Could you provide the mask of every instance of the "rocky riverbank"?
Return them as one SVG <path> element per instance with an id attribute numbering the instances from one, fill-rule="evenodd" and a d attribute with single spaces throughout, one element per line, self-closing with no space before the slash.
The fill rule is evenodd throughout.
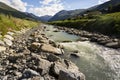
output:
<path id="1" fill-rule="evenodd" d="M 85 80 L 85 78 L 84 74 L 80 72 L 78 67 L 73 63 L 70 61 L 65 59 L 61 59 L 58 55 L 60 55 L 65 54 L 61 46 L 57 44 L 52 40 L 51 40 L 41 31 L 44 31 L 45 27 L 46 26 L 41 25 L 41 26 L 28 30 L 27 30 L 23 33 L 24 32 L 16 33 L 12 32 L 8 32 L 0 42 L 0 79 L 5 80 L 24 80 L 22 79 L 29 80 Z"/>
<path id="2" fill-rule="evenodd" d="M 79 38 L 78 41 L 88 41 L 95 42 L 101 45 L 111 48 L 115 48 L 116 49 L 120 48 L 120 38 L 112 37 L 101 34 L 89 32 L 83 30 L 79 30 L 72 28 L 62 27 L 56 26 L 56 28 L 58 28 L 60 30 L 66 31 L 67 33 L 76 35 L 80 36 L 80 40 Z"/>

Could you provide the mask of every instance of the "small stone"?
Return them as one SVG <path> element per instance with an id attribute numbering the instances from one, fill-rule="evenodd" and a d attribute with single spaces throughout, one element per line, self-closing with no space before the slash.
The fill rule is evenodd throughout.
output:
<path id="1" fill-rule="evenodd" d="M 22 77 L 25 78 L 29 78 L 35 76 L 39 76 L 41 75 L 37 72 L 31 69 L 26 69 L 23 73 Z"/>
<path id="2" fill-rule="evenodd" d="M 34 42 L 33 42 L 30 47 L 31 49 L 31 50 L 35 51 L 39 49 L 41 45 L 40 43 Z"/>
<path id="3" fill-rule="evenodd" d="M 2 46 L 0 46 L 0 52 L 7 50 L 6 49 L 6 47 Z"/>
<path id="4" fill-rule="evenodd" d="M 9 35 L 5 35 L 4 37 L 12 41 L 15 39 L 13 37 Z"/>
<path id="5" fill-rule="evenodd" d="M 5 43 L 4 42 L 0 40 L 0 44 L 1 46 L 5 46 Z"/>
<path id="6" fill-rule="evenodd" d="M 11 40 L 4 38 L 3 40 L 8 46 L 12 46 L 12 44 L 13 44 Z"/>
<path id="7" fill-rule="evenodd" d="M 7 32 L 7 34 L 13 36 L 15 34 L 12 32 Z"/>

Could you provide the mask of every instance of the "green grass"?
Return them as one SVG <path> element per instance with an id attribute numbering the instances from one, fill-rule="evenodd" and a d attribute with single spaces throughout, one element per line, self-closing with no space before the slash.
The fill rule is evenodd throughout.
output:
<path id="1" fill-rule="evenodd" d="M 0 32 L 2 32 L 2 35 L 6 34 L 8 31 L 19 30 L 23 28 L 34 27 L 38 25 L 38 22 L 33 21 L 29 20 L 22 19 L 13 17 L 8 15 L 0 14 Z"/>
<path id="2" fill-rule="evenodd" d="M 72 28 L 70 27 L 74 28 L 86 30 L 88 31 L 101 33 L 109 35 L 117 35 L 115 34 L 120 35 L 120 12 L 117 12 L 115 13 L 108 14 L 98 15 L 94 17 L 89 19 L 90 18 L 75 19 L 77 20 L 73 19 L 75 20 L 69 20 L 59 21 L 49 22 L 49 24 L 57 25 L 60 26 L 64 26 L 68 27 Z"/>

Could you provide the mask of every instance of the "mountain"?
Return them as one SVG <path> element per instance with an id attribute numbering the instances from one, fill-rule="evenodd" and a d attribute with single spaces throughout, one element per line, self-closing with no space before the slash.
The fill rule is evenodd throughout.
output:
<path id="1" fill-rule="evenodd" d="M 43 16 L 39 17 L 39 21 L 40 20 L 44 22 L 46 22 L 52 18 L 52 16 L 48 15 Z"/>
<path id="2" fill-rule="evenodd" d="M 31 13 L 22 12 L 15 9 L 1 2 L 0 3 L 0 13 L 7 15 L 9 15 L 19 18 L 20 18 L 24 19 L 22 18 L 26 19 L 35 20 L 39 20 L 38 17 Z"/>
<path id="3" fill-rule="evenodd" d="M 100 10 L 100 11 L 104 9 L 106 9 L 111 6 L 114 6 L 120 4 L 120 0 L 111 0 L 109 1 L 104 3 L 98 6 L 94 9 L 92 10 Z"/>
<path id="4" fill-rule="evenodd" d="M 63 20 L 69 18 L 76 16 L 76 15 L 81 14 L 79 13 L 85 10 L 86 9 L 76 9 L 78 10 L 74 10 L 66 11 L 68 10 L 63 10 L 54 15 L 49 21 L 50 21 Z"/>
<path id="5" fill-rule="evenodd" d="M 91 7 L 85 10 L 84 12 L 83 12 L 79 14 L 83 14 L 89 11 L 99 11 L 103 13 L 107 13 L 106 12 L 110 6 L 111 7 L 112 7 L 120 4 L 120 0 L 111 0 L 102 4 Z"/>
<path id="6" fill-rule="evenodd" d="M 88 12 L 89 11 L 99 11 L 103 13 L 106 13 L 106 9 L 107 11 L 109 7 L 118 5 L 119 3 L 120 5 L 120 0 L 111 0 L 102 4 L 91 7 L 87 9 L 83 9 L 73 10 L 69 11 L 63 10 L 59 12 L 50 19 L 49 21 L 53 21 L 62 20 L 70 18 L 73 18 L 77 16 L 82 15 Z"/>

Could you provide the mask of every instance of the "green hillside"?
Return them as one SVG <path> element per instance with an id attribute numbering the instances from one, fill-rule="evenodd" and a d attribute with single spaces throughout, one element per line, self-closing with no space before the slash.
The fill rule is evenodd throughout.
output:
<path id="1" fill-rule="evenodd" d="M 73 28 L 81 29 L 94 32 L 98 32 L 109 35 L 117 34 L 118 36 L 120 33 L 120 12 L 115 12 L 117 13 L 106 14 L 102 15 L 90 16 L 86 16 L 79 19 L 73 19 L 69 20 L 59 21 L 50 22 L 50 24 L 52 24 L 60 26 L 72 27 Z"/>
<path id="2" fill-rule="evenodd" d="M 24 19 L 16 18 L 9 15 L 5 16 L 7 15 L 1 14 L 0 15 L 0 31 L 2 34 L 2 35 L 6 34 L 6 32 L 14 30 L 19 30 L 23 28 L 33 27 L 38 25 L 38 22 L 33 21 Z"/>
<path id="3" fill-rule="evenodd" d="M 30 13 L 21 12 L 5 4 L 1 2 L 0 3 L 0 13 L 7 15 L 11 15 L 15 17 L 24 19 L 33 20 L 38 20 L 38 17 Z"/>

